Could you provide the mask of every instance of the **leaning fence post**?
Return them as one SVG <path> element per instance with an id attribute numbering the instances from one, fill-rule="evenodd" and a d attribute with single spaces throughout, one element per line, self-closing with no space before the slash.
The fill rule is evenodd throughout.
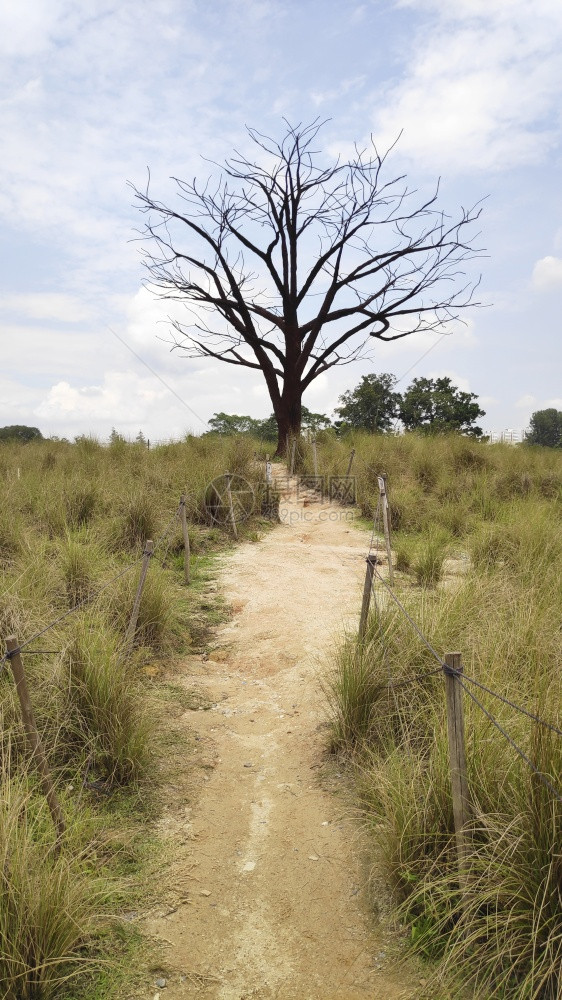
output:
<path id="1" fill-rule="evenodd" d="M 362 639 L 365 635 L 372 591 L 372 586 L 376 563 L 376 556 L 370 554 L 366 558 L 367 565 L 364 586 L 359 628 L 359 637 Z"/>
<path id="2" fill-rule="evenodd" d="M 383 515 L 383 523 L 389 570 L 389 582 L 392 587 L 394 580 L 393 573 L 392 556 L 388 510 L 388 501 L 386 483 L 387 478 L 386 475 L 377 476 Z"/>
<path id="3" fill-rule="evenodd" d="M 317 478 L 318 476 L 317 452 L 317 445 L 316 438 L 313 438 L 312 441 L 313 463 L 313 467 L 314 477 Z"/>
<path id="4" fill-rule="evenodd" d="M 455 835 L 459 870 L 459 886 L 463 895 L 466 889 L 467 871 L 467 859 L 469 848 L 466 828 L 471 812 L 466 768 L 462 687 L 459 678 L 463 670 L 461 653 L 449 653 L 444 656 L 445 665 L 444 669 L 446 693 L 447 722 Z"/>
<path id="5" fill-rule="evenodd" d="M 346 476 L 346 478 L 350 476 L 351 474 L 351 469 L 352 467 L 355 454 L 355 449 L 352 449 L 349 460 Z"/>
<path id="6" fill-rule="evenodd" d="M 49 808 L 57 834 L 56 848 L 58 852 L 61 840 L 65 832 L 65 822 L 53 782 L 41 740 L 36 725 L 18 644 L 15 636 L 9 636 L 6 641 L 8 657 L 16 685 L 16 689 L 20 703 L 23 721 L 28 740 L 41 777 L 41 786 Z"/>
<path id="7" fill-rule="evenodd" d="M 232 474 L 228 473 L 225 473 L 226 485 L 226 490 L 229 508 L 230 517 L 233 533 L 236 540 L 238 539 L 237 529 L 232 497 L 231 484 Z"/>
<path id="8" fill-rule="evenodd" d="M 125 644 L 126 656 L 131 651 L 135 635 L 140 607 L 141 599 L 149 564 L 153 551 L 153 540 L 147 540 L 145 546 L 139 582 L 127 631 L 125 638 Z"/>
<path id="9" fill-rule="evenodd" d="M 184 547 L 184 580 L 186 585 L 188 585 L 190 581 L 190 546 L 186 512 L 186 495 L 182 494 L 180 498 L 181 522 Z"/>

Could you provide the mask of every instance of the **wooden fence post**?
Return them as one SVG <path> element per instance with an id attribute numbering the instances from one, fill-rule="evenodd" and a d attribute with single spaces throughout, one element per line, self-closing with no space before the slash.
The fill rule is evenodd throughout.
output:
<path id="1" fill-rule="evenodd" d="M 347 470 L 346 477 L 349 477 L 351 474 L 351 470 L 355 454 L 355 449 L 352 449 L 350 456 L 350 457 Z"/>
<path id="2" fill-rule="evenodd" d="M 147 540 L 145 546 L 139 582 L 127 631 L 125 638 L 125 650 L 127 655 L 131 652 L 136 630 L 142 594 L 150 560 L 153 550 L 153 540 Z"/>
<path id="3" fill-rule="evenodd" d="M 291 478 L 294 474 L 296 447 L 297 442 L 296 437 L 292 440 L 291 450 L 290 473 Z"/>
<path id="4" fill-rule="evenodd" d="M 186 495 L 182 494 L 180 498 L 181 518 L 182 531 L 184 547 L 184 581 L 187 586 L 190 582 L 190 547 L 186 513 Z"/>
<path id="5" fill-rule="evenodd" d="M 316 479 L 318 476 L 317 449 L 317 442 L 315 437 L 312 440 L 313 464 L 313 472 Z"/>
<path id="6" fill-rule="evenodd" d="M 383 523 L 389 570 L 389 582 L 392 587 L 394 583 L 390 530 L 388 511 L 388 506 L 387 487 L 386 485 L 387 479 L 386 475 L 378 476 L 379 493 L 381 500 L 383 516 Z"/>
<path id="7" fill-rule="evenodd" d="M 41 786 L 49 808 L 57 834 L 56 851 L 60 849 L 60 843 L 65 832 L 65 822 L 36 724 L 29 694 L 24 670 L 16 637 L 11 635 L 6 641 L 10 664 L 14 678 L 21 709 L 24 726 L 29 743 L 41 777 Z"/>
<path id="8" fill-rule="evenodd" d="M 232 497 L 231 488 L 231 484 L 232 474 L 228 473 L 225 473 L 226 483 L 226 490 L 229 508 L 230 517 L 233 533 L 236 540 L 238 539 L 237 529 Z"/>
<path id="9" fill-rule="evenodd" d="M 471 814 L 471 810 L 466 770 L 463 705 L 462 696 L 462 686 L 457 675 L 463 672 L 461 653 L 447 653 L 444 658 L 446 666 L 444 670 L 445 677 L 447 721 L 452 793 L 455 833 L 459 871 L 459 886 L 463 895 L 466 889 L 467 871 L 467 859 L 469 848 L 466 830 L 466 826 Z"/>
<path id="10" fill-rule="evenodd" d="M 367 555 L 366 560 L 367 564 L 362 603 L 359 627 L 359 637 L 362 639 L 365 635 L 367 624 L 372 591 L 372 586 L 376 563 L 376 556 L 372 555 Z"/>

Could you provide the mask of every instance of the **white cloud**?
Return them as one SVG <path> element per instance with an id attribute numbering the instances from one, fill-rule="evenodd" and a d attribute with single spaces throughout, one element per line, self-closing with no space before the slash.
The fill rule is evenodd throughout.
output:
<path id="1" fill-rule="evenodd" d="M 28 56 L 36 54 L 47 47 L 50 33 L 55 26 L 63 11 L 65 5 L 58 0 L 49 0 L 49 3 L 38 3 L 34 0 L 3 0 L 0 10 L 0 51 L 11 57 L 16 53 L 20 56 Z"/>
<path id="2" fill-rule="evenodd" d="M 515 406 L 519 409 L 526 410 L 529 415 L 533 412 L 549 408 L 562 409 L 562 398 L 558 397 L 543 399 L 538 398 L 532 394 L 526 394 L 516 401 Z"/>
<path id="3" fill-rule="evenodd" d="M 515 404 L 516 407 L 520 409 L 529 409 L 535 406 L 536 402 L 536 398 L 531 394 L 525 394 L 519 398 Z"/>
<path id="4" fill-rule="evenodd" d="M 536 262 L 533 269 L 532 278 L 532 286 L 535 290 L 540 292 L 553 290 L 562 287 L 562 259 L 554 256 L 546 256 Z"/>
<path id="5" fill-rule="evenodd" d="M 540 162 L 555 144 L 559 131 L 558 109 L 562 87 L 562 65 L 559 55 L 562 32 L 562 7 L 551 0 L 538 0 L 533 5 L 523 0 L 496 0 L 492 3 L 474 0 L 451 4 L 449 0 L 407 0 L 402 4 L 423 15 L 421 27 L 414 33 L 407 57 L 409 64 L 405 77 L 376 95 L 377 109 L 373 116 L 375 135 L 382 148 L 387 148 L 403 129 L 398 151 L 415 161 L 418 166 L 450 172 L 493 170 Z"/>
<path id="6" fill-rule="evenodd" d="M 153 406 L 166 395 L 166 390 L 153 380 L 143 379 L 130 372 L 107 372 L 101 385 L 82 386 L 78 388 L 72 386 L 66 381 L 60 381 L 49 390 L 47 396 L 35 410 L 37 416 L 46 419 L 52 418 L 56 420 L 70 416 L 99 420 L 124 421 L 128 424 L 142 419 L 146 411 L 146 405 Z"/>
<path id="7" fill-rule="evenodd" d="M 41 320 L 54 320 L 69 323 L 78 323 L 91 318 L 92 314 L 90 307 L 82 300 L 76 297 L 60 293 L 29 293 L 22 295 L 0 295 L 0 308 L 3 314 L 7 312 L 15 312 L 32 319 Z"/>
<path id="8" fill-rule="evenodd" d="M 312 102 L 316 108 L 323 104 L 328 103 L 333 106 L 334 102 L 352 92 L 354 96 L 364 87 L 367 80 L 366 75 L 361 75 L 341 80 L 337 87 L 329 89 L 325 91 L 312 91 L 311 96 Z"/>

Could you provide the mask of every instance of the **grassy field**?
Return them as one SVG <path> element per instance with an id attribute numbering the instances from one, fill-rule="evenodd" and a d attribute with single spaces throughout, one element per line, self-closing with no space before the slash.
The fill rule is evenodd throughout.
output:
<path id="1" fill-rule="evenodd" d="M 187 438 L 185 442 L 151 448 L 117 439 L 107 448 L 90 439 L 0 446 L 0 651 L 11 634 L 24 646 L 22 654 L 35 713 L 68 828 L 59 852 L 55 851 L 53 827 L 23 733 L 20 710 L 8 662 L 0 674 L 0 758 L 2 793 L 0 816 L 0 994 L 4 1000 L 29 1000 L 110 996 L 123 954 L 135 946 L 134 934 L 113 916 L 132 906 L 140 871 L 146 873 L 154 846 L 145 826 L 157 804 L 166 691 L 153 682 L 151 665 L 204 647 L 209 630 L 226 613 L 206 586 L 215 553 L 233 543 L 227 529 L 211 525 L 205 505 L 208 484 L 227 470 L 246 478 L 257 489 L 253 516 L 240 527 L 243 537 L 256 538 L 263 529 L 261 479 L 253 463 L 254 445 L 249 439 Z M 147 538 L 156 542 L 142 599 L 133 648 L 129 654 L 123 646 Z M 182 534 L 176 512 L 185 492 L 192 558 L 192 583 L 184 586 Z"/>
<path id="2" fill-rule="evenodd" d="M 119 913 L 134 908 L 137 886 L 163 865 L 148 823 L 156 811 L 170 689 L 154 680 L 154 666 L 205 646 L 210 629 L 226 612 L 207 588 L 215 554 L 232 542 L 227 530 L 210 524 L 205 504 L 208 483 L 228 469 L 248 479 L 256 489 L 255 513 L 242 527 L 242 536 L 255 539 L 263 529 L 262 471 L 252 463 L 255 444 L 245 436 L 230 439 L 202 438 L 150 449 L 118 440 L 106 448 L 91 440 L 0 446 L 0 641 L 14 633 L 22 644 L 60 617 L 60 621 L 22 651 L 35 712 L 68 827 L 60 852 L 55 851 L 52 824 L 25 741 L 9 665 L 0 674 L 1 777 L 0 994 L 4 1000 L 100 1000 L 115 994 L 121 970 L 129 970 L 138 939 Z M 393 886 L 400 918 L 411 944 L 428 962 L 427 997 L 467 996 L 551 1000 L 562 997 L 562 808 L 539 776 L 562 788 L 562 738 L 481 691 L 473 692 L 540 771 L 535 774 L 477 705 L 465 696 L 467 754 L 472 808 L 468 889 L 460 895 L 454 838 L 443 687 L 434 657 L 380 585 L 364 642 L 351 634 L 338 651 L 329 684 L 332 749 L 350 761 L 377 857 Z M 344 475 L 353 446 L 358 506 L 367 523 L 377 511 L 377 474 L 388 475 L 397 579 L 396 595 L 438 654 L 460 649 L 466 674 L 561 728 L 562 456 L 551 450 L 482 444 L 464 438 L 378 437 L 359 435 L 339 441 L 326 434 L 318 443 L 319 473 Z M 133 650 L 125 656 L 124 641 L 146 538 L 157 541 L 142 601 Z M 184 586 L 182 539 L 175 513 L 185 491 L 193 562 L 192 584 Z M 299 444 L 298 470 L 312 474 L 312 447 Z"/>
<path id="3" fill-rule="evenodd" d="M 454 835 L 443 680 L 434 657 L 380 583 L 364 643 L 350 635 L 339 650 L 329 687 L 333 749 L 351 760 L 364 813 L 396 897 L 399 915 L 412 945 L 428 961 L 427 997 L 455 997 L 465 987 L 468 996 L 548 1000 L 562 997 L 562 806 L 541 776 L 562 794 L 562 737 L 473 686 L 470 690 L 538 769 L 533 771 L 480 707 L 464 694 L 467 763 L 471 802 L 467 889 L 460 895 Z M 546 449 L 480 444 L 464 438 L 359 437 L 341 442 L 326 438 L 319 446 L 320 473 L 345 473 L 350 448 L 354 445 L 358 500 L 365 517 L 373 518 L 377 501 L 377 473 L 387 473 L 398 571 L 394 592 L 438 655 L 460 650 L 465 674 L 562 729 L 562 631 L 559 623 L 562 592 L 562 454 Z M 309 449 L 301 456 L 304 470 L 312 471 Z M 452 579 L 446 572 L 451 564 L 466 570 Z"/>

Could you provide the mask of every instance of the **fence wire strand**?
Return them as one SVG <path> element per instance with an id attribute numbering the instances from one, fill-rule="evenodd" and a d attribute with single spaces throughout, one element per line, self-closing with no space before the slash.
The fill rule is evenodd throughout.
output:
<path id="1" fill-rule="evenodd" d="M 10 652 L 6 652 L 0 660 L 0 664 L 4 666 L 6 661 L 10 659 L 16 652 L 19 652 L 45 634 L 58 624 L 73 614 L 85 605 L 93 603 L 98 599 L 100 595 L 114 583 L 133 569 L 144 557 L 144 551 L 143 554 L 125 568 L 110 580 L 93 596 L 86 597 L 54 620 L 49 624 L 18 645 L 16 649 Z"/>
<path id="2" fill-rule="evenodd" d="M 527 764 L 536 775 L 539 780 L 544 784 L 558 801 L 562 804 L 562 796 L 557 790 L 533 762 L 508 734 L 497 720 L 485 707 L 473 693 L 464 684 L 462 678 L 464 676 L 457 671 L 453 671 L 456 675 L 463 689 L 489 720 L 502 734 L 521 759 Z"/>
<path id="3" fill-rule="evenodd" d="M 160 545 L 168 536 L 181 513 L 181 508 L 186 505 L 182 501 L 180 503 L 166 527 L 159 537 L 154 543 L 153 553 Z"/>
<path id="4" fill-rule="evenodd" d="M 162 533 L 154 544 L 153 550 L 150 554 L 145 551 L 131 563 L 108 581 L 92 596 L 85 597 L 70 609 L 59 616 L 46 626 L 18 645 L 17 649 L 10 653 L 6 652 L 0 659 L 0 674 L 5 667 L 7 662 L 15 652 L 19 652 L 48 632 L 58 624 L 76 612 L 85 605 L 94 603 L 104 591 L 134 568 L 148 554 L 153 558 L 156 548 L 167 538 L 180 514 L 183 504 L 181 500 L 179 505 Z M 25 655 L 36 655 L 40 653 L 53 653 L 61 651 L 45 650 L 29 651 Z"/>
<path id="5" fill-rule="evenodd" d="M 468 675 L 463 671 L 461 676 L 463 680 L 466 680 L 475 685 L 479 688 L 510 707 L 529 718 L 538 724 L 561 736 L 562 736 L 562 730 L 519 705 L 515 703 Z"/>
<path id="6" fill-rule="evenodd" d="M 390 586 L 382 576 L 375 566 L 375 571 L 373 579 L 376 576 L 387 590 L 393 600 L 398 606 L 428 650 L 430 651 L 436 660 L 443 668 L 447 665 L 421 631 L 419 627 L 411 617 Z"/>
<path id="7" fill-rule="evenodd" d="M 562 736 L 561 730 L 491 689 L 464 673 L 448 666 L 434 648 L 405 608 L 390 586 L 378 571 L 375 566 L 371 587 L 376 602 L 375 577 L 381 582 L 418 636 L 440 665 L 440 668 L 424 674 L 414 675 L 410 678 L 395 682 L 389 681 L 389 686 L 397 687 L 406 685 L 424 677 L 446 672 L 455 676 L 471 699 L 502 734 L 521 759 L 526 763 L 557 800 L 562 803 L 562 796 L 527 755 L 515 742 L 492 714 L 485 707 L 465 684 L 465 680 L 472 683 L 535 722 Z"/>

